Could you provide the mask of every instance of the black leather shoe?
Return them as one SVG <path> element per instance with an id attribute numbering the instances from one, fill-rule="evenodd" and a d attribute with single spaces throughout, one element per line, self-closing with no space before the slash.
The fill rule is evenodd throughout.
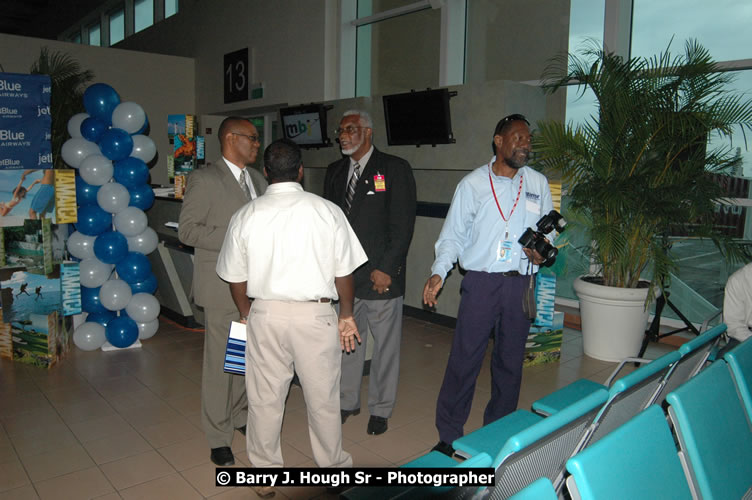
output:
<path id="1" fill-rule="evenodd" d="M 382 434 L 387 431 L 388 426 L 387 423 L 388 420 L 386 418 L 377 416 L 371 416 L 368 423 L 367 429 L 367 433 L 371 435 L 378 435 Z"/>
<path id="2" fill-rule="evenodd" d="M 356 409 L 352 410 L 341 410 L 341 423 L 344 424 L 349 417 L 349 416 L 353 415 L 357 415 L 360 413 L 360 409 Z"/>
<path id="3" fill-rule="evenodd" d="M 432 449 L 431 451 L 437 451 L 451 457 L 454 455 L 455 451 L 453 447 L 449 444 L 440 440 Z"/>
<path id="4" fill-rule="evenodd" d="M 243 426 L 236 429 L 238 431 L 245 436 L 246 435 L 246 431 L 247 427 L 248 426 L 244 425 Z"/>
<path id="5" fill-rule="evenodd" d="M 210 457 L 212 462 L 218 466 L 231 466 L 235 464 L 235 460 L 230 447 L 220 447 L 211 449 L 211 453 Z"/>

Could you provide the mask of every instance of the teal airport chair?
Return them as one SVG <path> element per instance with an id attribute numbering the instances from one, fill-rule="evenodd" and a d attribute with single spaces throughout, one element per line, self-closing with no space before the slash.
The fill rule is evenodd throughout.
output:
<path id="1" fill-rule="evenodd" d="M 646 407 L 654 402 L 661 404 L 667 394 L 699 371 L 706 362 L 726 329 L 726 325 L 719 325 L 696 337 L 682 346 L 678 349 L 678 362 L 667 371 L 664 379 L 651 378 L 657 391 L 654 395 L 654 401 L 647 402 Z M 628 358 L 622 361 L 612 373 L 605 385 L 597 383 L 587 379 L 580 379 L 548 395 L 533 403 L 532 407 L 535 412 L 545 416 L 552 415 L 570 403 L 598 389 L 612 387 L 613 381 L 627 363 L 634 362 L 645 363 L 637 371 L 641 370 L 656 362 L 663 363 L 674 358 L 677 354 L 670 353 L 655 360 L 648 360 L 640 358 Z"/>
<path id="2" fill-rule="evenodd" d="M 540 478 L 516 494 L 510 497 L 509 500 L 557 500 L 558 498 L 557 494 L 551 482 L 548 478 Z"/>
<path id="3" fill-rule="evenodd" d="M 691 499 L 692 495 L 680 462 L 671 432 L 660 407 L 652 405 L 598 442 L 587 448 L 567 461 L 566 467 L 571 475 L 566 481 L 572 498 L 580 498 L 584 500 Z"/>
<path id="4" fill-rule="evenodd" d="M 752 339 L 748 339 L 724 355 L 724 359 L 727 363 L 732 373 L 736 388 L 747 414 L 748 420 L 752 426 Z"/>
<path id="5" fill-rule="evenodd" d="M 668 410 L 680 447 L 680 456 L 695 497 L 707 499 L 728 499 L 752 498 L 752 435 L 745 411 L 740 400 L 728 365 L 720 360 L 713 363 L 667 396 Z"/>

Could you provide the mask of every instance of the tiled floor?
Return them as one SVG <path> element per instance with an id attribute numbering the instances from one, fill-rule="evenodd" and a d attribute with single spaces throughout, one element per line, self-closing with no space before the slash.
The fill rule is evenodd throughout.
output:
<path id="1" fill-rule="evenodd" d="M 251 490 L 214 487 L 214 469 L 200 424 L 200 387 L 203 333 L 187 330 L 162 318 L 160 331 L 141 348 L 110 352 L 84 352 L 73 348 L 73 352 L 59 365 L 48 371 L 0 359 L 0 499 L 126 499 L 257 498 Z M 439 440 L 434 424 L 435 403 L 450 347 L 453 330 L 406 317 L 403 336 L 398 402 L 386 433 L 380 436 L 366 435 L 367 411 L 350 418 L 343 428 L 344 446 L 353 456 L 355 466 L 388 466 L 401 464 L 428 451 Z M 603 383 L 615 365 L 583 356 L 580 332 L 565 330 L 561 362 L 525 369 L 519 407 L 528 409 L 534 400 L 578 378 L 583 376 Z M 288 399 L 282 433 L 282 449 L 286 466 L 313 466 L 302 391 L 293 386 Z M 481 426 L 483 409 L 490 395 L 490 358 L 488 354 L 476 388 L 474 403 L 466 432 Z M 323 488 L 281 488 L 276 498 L 328 498 Z M 237 432 L 233 444 L 237 465 L 248 466 L 244 437 Z M 656 357 L 668 347 L 652 345 L 648 357 Z"/>

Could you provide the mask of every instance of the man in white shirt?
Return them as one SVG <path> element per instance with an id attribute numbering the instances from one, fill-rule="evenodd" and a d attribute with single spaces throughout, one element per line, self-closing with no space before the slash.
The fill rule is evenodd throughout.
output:
<path id="1" fill-rule="evenodd" d="M 210 459 L 218 466 L 234 465 L 231 443 L 236 429 L 244 434 L 247 418 L 247 401 L 243 376 L 224 373 L 224 354 L 231 321 L 237 319 L 237 312 L 233 306 L 227 285 L 217 275 L 215 270 L 218 255 L 231 216 L 251 199 L 264 193 L 267 184 L 262 175 L 248 165 L 255 162 L 260 144 L 257 129 L 247 119 L 239 117 L 227 117 L 217 130 L 223 157 L 203 168 L 194 171 L 189 177 L 179 219 L 179 238 L 181 242 L 194 248 L 194 269 L 192 279 L 192 298 L 196 305 L 203 308 L 205 329 L 201 400 L 202 410 L 202 425 L 211 449 Z"/>
<path id="2" fill-rule="evenodd" d="M 729 277 L 725 289 L 723 308 L 723 319 L 727 326 L 727 333 L 730 338 L 727 350 L 752 336 L 752 306 L 752 262 L 738 270 Z"/>
<path id="3" fill-rule="evenodd" d="M 247 446 L 248 456 L 254 467 L 282 467 L 283 463 L 280 446 L 280 433 L 286 395 L 295 369 L 299 377 L 305 397 L 314 460 L 319 467 L 348 467 L 352 465 L 351 455 L 342 450 L 339 392 L 342 350 L 352 351 L 360 339 L 353 317 L 353 271 L 367 261 L 367 257 L 341 209 L 334 204 L 302 189 L 300 184 L 303 174 L 300 149 L 293 142 L 284 139 L 274 142 L 264 153 L 265 171 L 271 184 L 264 195 L 243 207 L 232 217 L 217 265 L 217 274 L 229 283 L 234 302 L 241 316 L 247 318 L 246 387 L 249 400 Z M 332 306 L 332 300 L 340 300 L 339 319 Z"/>

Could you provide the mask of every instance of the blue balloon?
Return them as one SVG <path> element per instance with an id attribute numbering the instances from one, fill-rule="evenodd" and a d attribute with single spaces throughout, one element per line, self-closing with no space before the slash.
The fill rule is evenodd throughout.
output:
<path id="1" fill-rule="evenodd" d="M 79 206 L 92 205 L 97 206 L 97 193 L 101 186 L 95 186 L 87 183 L 77 174 L 75 178 L 76 186 L 76 200 Z"/>
<path id="2" fill-rule="evenodd" d="M 117 92 L 109 85 L 102 83 L 97 83 L 88 87 L 85 91 L 83 96 L 84 106 L 88 114 L 100 120 L 108 125 L 111 125 L 112 113 L 120 102 L 120 98 Z"/>
<path id="3" fill-rule="evenodd" d="M 141 159 L 133 157 L 129 157 L 115 163 L 114 172 L 114 177 L 116 181 L 129 189 L 133 187 L 146 184 L 149 178 L 149 170 L 146 164 Z"/>
<path id="4" fill-rule="evenodd" d="M 149 209 L 153 205 L 155 198 L 153 190 L 148 184 L 141 184 L 128 189 L 130 196 L 129 206 L 133 206 L 145 211 Z"/>
<path id="5" fill-rule="evenodd" d="M 106 312 L 100 313 L 90 313 L 87 315 L 86 322 L 93 322 L 98 323 L 105 327 L 106 327 L 109 321 L 117 317 L 117 314 L 113 311 L 106 310 Z"/>
<path id="6" fill-rule="evenodd" d="M 78 220 L 75 224 L 76 229 L 83 234 L 89 236 L 97 236 L 112 228 L 112 214 L 103 210 L 97 205 L 87 205 L 79 207 L 78 213 Z"/>
<path id="7" fill-rule="evenodd" d="M 100 119 L 93 117 L 88 117 L 81 123 L 80 130 L 82 136 L 87 140 L 95 143 L 99 142 L 102 136 L 108 129 L 108 125 Z"/>
<path id="8" fill-rule="evenodd" d="M 81 287 L 81 293 L 82 307 L 83 311 L 90 313 L 105 313 L 109 312 L 101 303 L 99 299 L 100 287 L 93 288 Z"/>
<path id="9" fill-rule="evenodd" d="M 120 348 L 130 347 L 138 338 L 139 333 L 138 326 L 135 321 L 126 315 L 122 315 L 109 321 L 105 329 L 105 334 L 108 341 L 114 346 Z"/>
<path id="10" fill-rule="evenodd" d="M 129 284 L 139 283 L 147 279 L 152 272 L 151 263 L 145 255 L 137 252 L 128 252 L 127 256 L 116 265 L 116 270 L 120 278 Z"/>
<path id="11" fill-rule="evenodd" d="M 133 294 L 140 293 L 145 293 L 152 294 L 156 291 L 157 287 L 157 281 L 155 275 L 152 273 L 144 280 L 137 283 L 129 283 Z"/>
<path id="12" fill-rule="evenodd" d="M 120 233 L 115 231 L 106 231 L 98 236 L 94 242 L 94 254 L 99 260 L 108 264 L 116 264 L 124 259 L 128 253 L 128 247 L 126 237 Z"/>
<path id="13" fill-rule="evenodd" d="M 127 132 L 118 128 L 109 128 L 102 136 L 99 142 L 99 146 L 104 156 L 113 161 L 117 161 L 125 159 L 131 154 L 133 147 L 133 140 Z"/>

